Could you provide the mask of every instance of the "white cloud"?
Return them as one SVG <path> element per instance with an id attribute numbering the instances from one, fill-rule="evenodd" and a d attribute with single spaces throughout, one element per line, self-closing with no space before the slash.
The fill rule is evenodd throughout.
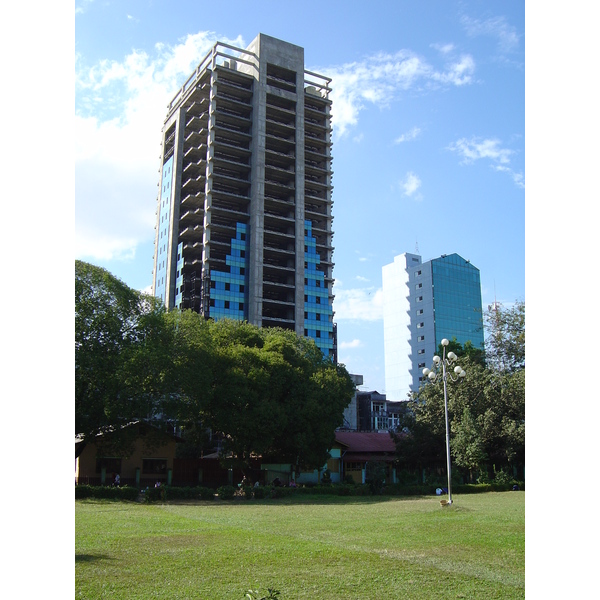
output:
<path id="1" fill-rule="evenodd" d="M 377 289 L 372 288 L 364 289 L 352 289 L 348 290 L 340 289 L 339 290 L 336 285 L 335 292 L 334 308 L 336 321 L 347 320 L 376 321 L 383 319 L 382 300 L 382 289 Z"/>
<path id="2" fill-rule="evenodd" d="M 402 142 L 412 141 L 418 137 L 421 131 L 418 127 L 415 126 L 409 131 L 401 135 L 393 141 L 395 144 L 404 143 Z"/>
<path id="3" fill-rule="evenodd" d="M 87 11 L 87 7 L 95 1 L 93 0 L 81 0 L 78 4 L 75 9 L 75 14 L 82 14 Z"/>
<path id="4" fill-rule="evenodd" d="M 463 55 L 458 62 L 452 63 L 445 72 L 431 74 L 433 79 L 445 84 L 452 84 L 458 86 L 460 86 L 471 83 L 473 74 L 475 69 L 475 64 L 473 58 L 469 55 Z"/>
<path id="5" fill-rule="evenodd" d="M 510 163 L 510 157 L 514 151 L 500 147 L 500 140 L 496 139 L 481 139 L 473 137 L 470 139 L 462 138 L 449 145 L 448 149 L 456 152 L 463 157 L 463 163 L 468 164 L 480 159 L 486 158 L 501 164 L 506 164 Z"/>
<path id="6" fill-rule="evenodd" d="M 435 43 L 437 44 L 433 44 L 430 46 L 437 50 L 441 53 L 445 55 L 449 54 L 453 51 L 455 47 L 454 44 L 450 43 L 443 44 Z"/>
<path id="7" fill-rule="evenodd" d="M 524 187 L 524 179 L 522 173 L 515 172 L 510 166 L 511 158 L 515 152 L 513 150 L 501 147 L 501 141 L 494 138 L 484 139 L 473 137 L 470 139 L 462 138 L 449 145 L 447 149 L 457 153 L 462 159 L 461 164 L 471 164 L 476 161 L 484 159 L 491 162 L 491 167 L 496 171 L 508 173 L 518 187 Z"/>
<path id="8" fill-rule="evenodd" d="M 461 21 L 468 35 L 473 37 L 478 36 L 487 36 L 495 38 L 498 43 L 498 49 L 503 53 L 507 53 L 517 49 L 519 45 L 519 36 L 516 32 L 516 28 L 508 24 L 504 16 L 490 18 L 484 21 L 463 16 Z"/>
<path id="9" fill-rule="evenodd" d="M 152 239 L 155 216 L 160 148 L 160 130 L 166 115 L 166 105 L 217 40 L 216 34 L 208 31 L 188 36 L 175 46 L 157 44 L 153 58 L 144 52 L 134 50 L 121 61 L 101 61 L 87 68 L 77 57 L 76 68 L 75 165 L 76 213 L 75 251 L 78 258 L 125 259 L 133 257 L 139 243 Z M 228 42 L 238 46 L 246 45 L 239 38 Z"/>
<path id="10" fill-rule="evenodd" d="M 331 95 L 336 109 L 332 118 L 335 135 L 341 136 L 358 123 L 359 114 L 369 103 L 382 108 L 387 106 L 407 90 L 423 90 L 441 85 L 463 85 L 471 82 L 476 64 L 470 55 L 464 55 L 456 62 L 451 62 L 438 70 L 425 59 L 408 50 L 402 50 L 394 54 L 381 53 L 367 57 L 360 61 L 326 69 L 317 67 L 311 70 L 325 74 L 333 78 L 332 91 Z"/>
<path id="11" fill-rule="evenodd" d="M 369 279 L 359 275 L 357 275 L 356 278 L 356 280 L 364 282 L 367 282 L 371 281 Z"/>
<path id="12" fill-rule="evenodd" d="M 363 345 L 359 339 L 355 339 L 349 342 L 341 342 L 338 347 L 338 348 L 342 350 L 362 347 L 362 345 Z"/>
<path id="13" fill-rule="evenodd" d="M 401 184 L 403 191 L 404 195 L 411 197 L 421 186 L 421 180 L 416 174 L 412 172 L 408 172 L 405 177 Z"/>

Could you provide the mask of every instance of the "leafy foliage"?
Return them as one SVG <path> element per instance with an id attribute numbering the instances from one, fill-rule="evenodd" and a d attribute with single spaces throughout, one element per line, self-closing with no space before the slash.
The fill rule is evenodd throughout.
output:
<path id="1" fill-rule="evenodd" d="M 525 303 L 517 300 L 512 307 L 505 307 L 501 304 L 496 303 L 490 307 L 484 317 L 488 333 L 486 343 L 486 356 L 491 365 L 495 370 L 504 371 L 512 371 L 523 368 L 525 364 Z"/>
<path id="2" fill-rule="evenodd" d="M 187 456 L 193 456 L 205 443 L 207 429 L 223 440 L 223 454 L 240 467 L 248 466 L 251 456 L 277 457 L 277 462 L 287 462 L 306 468 L 319 468 L 325 463 L 335 438 L 335 428 L 342 424 L 343 412 L 354 392 L 354 385 L 346 369 L 325 357 L 313 341 L 298 336 L 292 331 L 275 328 L 262 329 L 246 323 L 227 320 L 207 321 L 192 311 L 165 312 L 156 300 L 131 289 L 103 269 L 76 261 L 76 432 L 85 438 L 110 429 L 119 431 L 132 420 L 152 420 L 158 424 L 175 421 L 184 431 Z"/>
<path id="3" fill-rule="evenodd" d="M 84 439 L 110 429 L 117 429 L 135 419 L 152 418 L 163 412 L 161 401 L 168 384 L 169 363 L 165 349 L 169 347 L 169 333 L 163 326 L 163 309 L 154 299 L 131 289 L 105 270 L 76 260 L 75 295 L 75 431 Z"/>
<path id="4" fill-rule="evenodd" d="M 524 303 L 517 303 L 513 308 L 505 310 L 500 306 L 492 313 L 493 325 L 488 339 L 485 358 L 471 348 L 466 349 L 453 339 L 445 351 L 453 350 L 458 357 L 458 363 L 466 370 L 466 377 L 458 383 L 448 385 L 448 406 L 453 464 L 472 480 L 477 473 L 481 481 L 491 481 L 497 468 L 499 473 L 523 467 L 525 454 L 525 380 L 524 357 Z M 445 428 L 443 382 L 441 376 L 434 383 L 426 382 L 408 401 L 409 410 L 402 415 L 401 428 L 404 433 L 395 436 L 398 452 L 398 464 L 404 468 L 420 470 L 445 464 Z"/>

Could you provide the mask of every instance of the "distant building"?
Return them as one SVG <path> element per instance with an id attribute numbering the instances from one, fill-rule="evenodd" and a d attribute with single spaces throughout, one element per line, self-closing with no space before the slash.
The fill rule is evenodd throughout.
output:
<path id="1" fill-rule="evenodd" d="M 313 339 L 324 354 L 337 360 L 336 328 L 333 319 L 333 267 L 331 118 L 330 79 L 304 69 L 304 48 L 259 33 L 246 49 L 217 42 L 169 104 L 163 127 L 152 291 L 168 308 L 193 309 L 209 319 L 229 318 L 248 322 L 261 327 L 281 327 Z"/>
<path id="2" fill-rule="evenodd" d="M 376 432 L 397 431 L 402 413 L 406 410 L 406 402 L 388 402 L 385 394 L 381 394 L 376 391 L 363 391 L 357 390 L 348 406 L 344 412 L 344 423 L 337 431 Z M 356 386 L 363 385 L 363 379 L 362 375 L 351 375 Z"/>
<path id="3" fill-rule="evenodd" d="M 358 413 L 357 394 L 359 393 L 356 389 L 349 404 L 344 411 L 343 416 L 343 422 L 342 429 L 351 430 L 356 430 L 358 421 Z M 356 387 L 363 385 L 363 376 L 356 374 L 350 374 L 352 380 Z"/>
<path id="4" fill-rule="evenodd" d="M 394 262 L 382 267 L 386 397 L 393 401 L 406 400 L 409 392 L 418 390 L 423 368 L 430 367 L 442 339 L 456 339 L 462 346 L 469 340 L 475 348 L 483 349 L 484 337 L 483 332 L 481 290 L 479 269 L 457 254 L 444 255 L 423 263 L 420 255 L 405 253 L 394 258 Z"/>

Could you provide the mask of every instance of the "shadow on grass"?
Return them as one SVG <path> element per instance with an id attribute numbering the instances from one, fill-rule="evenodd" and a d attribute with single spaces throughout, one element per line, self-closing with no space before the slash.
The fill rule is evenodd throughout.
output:
<path id="1" fill-rule="evenodd" d="M 108 555 L 98 554 L 99 555 L 89 554 L 75 554 L 75 563 L 87 563 L 94 562 L 102 560 L 112 560 Z"/>
<path id="2" fill-rule="evenodd" d="M 256 499 L 249 500 L 239 499 L 228 501 L 217 501 L 205 503 L 209 506 L 228 505 L 248 506 L 289 505 L 321 505 L 342 504 L 346 505 L 357 504 L 375 504 L 396 501 L 436 500 L 436 496 L 388 496 L 384 495 L 366 496 L 347 496 L 325 495 L 307 495 L 291 496 L 282 498 Z"/>

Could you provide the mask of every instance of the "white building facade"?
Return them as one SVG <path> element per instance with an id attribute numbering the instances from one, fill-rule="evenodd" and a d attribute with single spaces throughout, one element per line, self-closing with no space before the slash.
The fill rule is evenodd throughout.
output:
<path id="1" fill-rule="evenodd" d="M 483 349 L 483 335 L 479 270 L 457 254 L 443 255 L 439 258 L 424 262 L 418 254 L 405 253 L 394 258 L 394 262 L 382 267 L 385 368 L 386 398 L 391 401 L 407 400 L 410 392 L 417 391 L 422 377 L 422 369 L 430 366 L 442 338 L 455 339 L 463 345 L 468 342 L 478 349 Z"/>

